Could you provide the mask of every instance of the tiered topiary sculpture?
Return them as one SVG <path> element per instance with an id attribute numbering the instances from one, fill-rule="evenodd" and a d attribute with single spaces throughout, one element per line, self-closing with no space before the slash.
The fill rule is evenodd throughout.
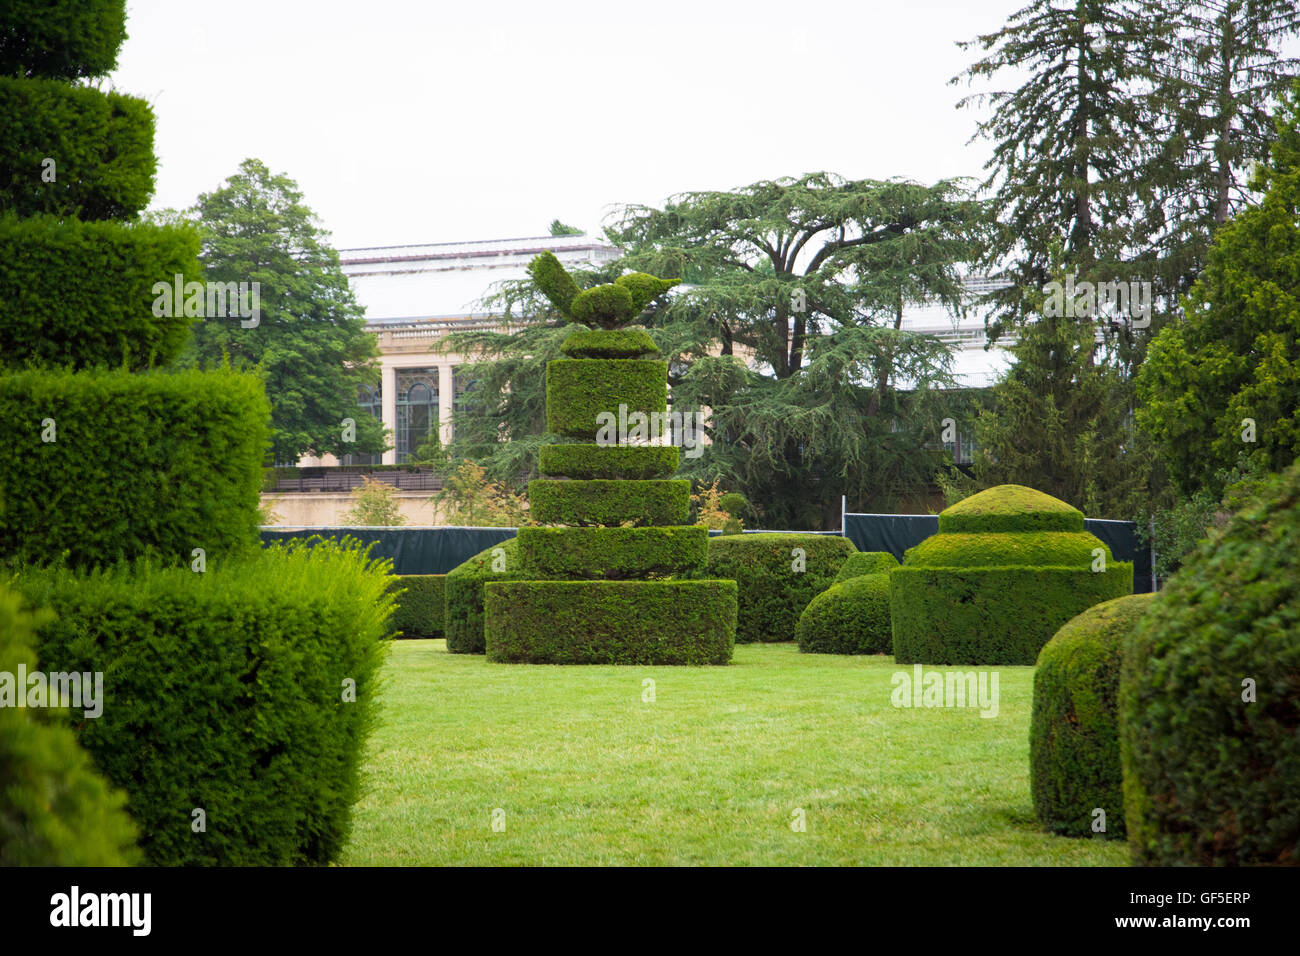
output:
<path id="1" fill-rule="evenodd" d="M 1300 465 L 1268 479 L 1222 531 L 1205 541 L 1168 583 L 1123 647 L 1119 699 L 1125 821 L 1134 865 L 1300 866 Z"/>
<path id="2" fill-rule="evenodd" d="M 1123 644 L 1154 599 L 1155 594 L 1137 594 L 1103 602 L 1070 619 L 1041 650 L 1035 673 L 1030 738 L 1031 791 L 1036 815 L 1047 830 L 1067 836 L 1125 837 L 1117 705 Z"/>
<path id="3" fill-rule="evenodd" d="M 1064 502 L 1025 486 L 1003 485 L 983 491 L 946 509 L 939 517 L 939 532 L 907 552 L 902 566 L 890 572 L 891 606 L 894 654 L 898 663 L 1033 665 L 1042 648 L 1063 623 L 1094 604 L 1133 593 L 1133 564 L 1116 561 L 1102 540 L 1084 530 L 1084 514 Z"/>
<path id="4" fill-rule="evenodd" d="M 547 527 L 521 527 L 518 534 L 518 567 L 507 569 L 529 580 L 487 580 L 484 586 L 486 653 L 490 660 L 506 662 L 642 664 L 726 664 L 733 653 L 737 612 L 737 584 L 731 580 L 673 579 L 703 572 L 708 548 L 706 528 L 688 525 L 690 482 L 670 479 L 678 464 L 678 448 L 651 445 L 599 443 L 610 414 L 619 422 L 644 422 L 667 409 L 667 362 L 651 358 L 658 350 L 645 329 L 624 327 L 677 282 L 642 274 L 629 275 L 582 292 L 554 256 L 546 252 L 529 266 L 536 284 L 566 317 L 599 328 L 574 330 L 561 347 L 567 357 L 547 364 L 547 417 L 550 430 L 576 442 L 542 447 L 539 467 L 546 477 L 530 482 L 530 514 Z"/>

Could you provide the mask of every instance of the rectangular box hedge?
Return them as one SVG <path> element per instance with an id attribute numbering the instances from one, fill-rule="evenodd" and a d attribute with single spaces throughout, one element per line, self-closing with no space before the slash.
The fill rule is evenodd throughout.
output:
<path id="1" fill-rule="evenodd" d="M 397 600 L 392 622 L 393 628 L 398 632 L 395 636 L 412 639 L 424 639 L 441 637 L 443 633 L 444 617 L 444 598 L 445 574 L 397 575 L 391 577 L 389 586 Z"/>

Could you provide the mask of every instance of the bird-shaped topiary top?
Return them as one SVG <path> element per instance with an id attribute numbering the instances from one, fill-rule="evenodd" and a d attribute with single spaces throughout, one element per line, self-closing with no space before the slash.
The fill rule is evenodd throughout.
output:
<path id="1" fill-rule="evenodd" d="M 679 283 L 679 279 L 661 279 L 645 273 L 631 273 L 620 277 L 613 282 L 580 291 L 573 278 L 549 250 L 534 258 L 528 268 L 536 285 L 565 317 L 590 326 L 613 330 L 630 324 L 657 298 Z"/>

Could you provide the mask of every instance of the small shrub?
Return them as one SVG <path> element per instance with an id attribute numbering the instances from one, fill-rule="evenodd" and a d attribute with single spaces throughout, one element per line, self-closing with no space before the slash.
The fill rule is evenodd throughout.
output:
<path id="1" fill-rule="evenodd" d="M 1213 540 L 1202 543 L 1164 588 L 1123 649 L 1119 703 L 1125 820 L 1135 865 L 1300 865 L 1300 463 L 1267 481 Z"/>
<path id="2" fill-rule="evenodd" d="M 883 573 L 859 575 L 832 585 L 809 603 L 799 618 L 795 631 L 800 651 L 806 653 L 858 654 L 887 654 L 891 652 L 892 638 L 890 620 L 888 575 Z"/>
<path id="3" fill-rule="evenodd" d="M 341 517 L 341 524 L 348 526 L 395 527 L 405 524 L 405 517 L 401 512 L 396 487 L 373 479 L 368 476 L 363 476 L 363 484 L 354 490 L 351 495 L 353 507 Z"/>
<path id="4" fill-rule="evenodd" d="M 828 588 L 854 547 L 848 539 L 836 536 L 789 533 L 760 533 L 721 536 L 710 539 L 706 573 L 709 577 L 736 580 L 741 597 L 736 637 L 736 643 L 792 641 L 800 615 L 814 597 Z"/>
<path id="5" fill-rule="evenodd" d="M 396 605 L 392 620 L 392 626 L 402 638 L 423 639 L 440 637 L 443 633 L 445 612 L 444 597 L 445 574 L 430 574 L 426 575 L 405 575 L 393 576 L 390 581 L 390 589 L 396 596 Z"/>
<path id="6" fill-rule="evenodd" d="M 725 664 L 731 659 L 734 644 L 737 591 L 734 581 L 693 580 L 685 581 L 562 581 L 490 582 L 486 584 L 487 622 L 486 648 L 488 660 L 513 663 L 690 665 Z"/>
<path id="7" fill-rule="evenodd" d="M 1156 595 L 1144 594 L 1122 597 L 1096 605 L 1069 620 L 1040 651 L 1035 672 L 1030 737 L 1031 790 L 1036 814 L 1045 828 L 1060 835 L 1083 837 L 1094 835 L 1095 809 L 1105 811 L 1104 837 L 1121 839 L 1125 836 L 1117 709 L 1122 644 Z"/>
<path id="8" fill-rule="evenodd" d="M 71 729 L 50 719 L 51 711 L 15 708 L 13 700 L 0 703 L 0 866 L 117 866 L 135 863 L 139 854 L 135 847 L 136 830 L 124 809 L 125 795 L 108 787 L 77 742 Z M 0 671 L 13 676 L 22 664 L 29 674 L 37 672 L 38 662 L 32 650 L 33 627 L 49 621 L 48 616 L 24 611 L 17 595 L 0 587 Z"/>
<path id="9" fill-rule="evenodd" d="M 22 571 L 15 584 L 33 604 L 48 607 L 58 616 L 37 630 L 42 666 L 53 671 L 98 671 L 104 674 L 103 714 L 80 724 L 77 737 L 112 784 L 126 790 L 147 861 L 156 865 L 320 865 L 336 860 L 348 836 L 352 806 L 358 796 L 362 753 L 374 716 L 378 673 L 387 645 L 392 605 L 386 562 L 369 562 L 361 551 L 317 538 L 269 548 L 250 560 L 210 568 L 206 573 L 141 564 L 96 572 Z M 206 832 L 191 830 L 196 807 L 206 813 Z"/>
<path id="10" fill-rule="evenodd" d="M 850 554 L 842 566 L 835 579 L 835 584 L 863 575 L 886 574 L 894 568 L 900 566 L 897 560 L 890 552 L 855 552 Z"/>

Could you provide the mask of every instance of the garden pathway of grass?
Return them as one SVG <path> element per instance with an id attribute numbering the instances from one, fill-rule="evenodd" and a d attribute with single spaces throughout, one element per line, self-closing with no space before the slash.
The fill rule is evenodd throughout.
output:
<path id="1" fill-rule="evenodd" d="M 451 655 L 439 641 L 395 641 L 386 669 L 380 719 L 365 762 L 366 794 L 356 808 L 353 833 L 342 862 L 353 865 L 593 865 L 606 864 L 1125 865 L 1129 859 L 1124 841 L 1062 839 L 1042 833 L 1034 822 L 1028 780 L 1028 732 L 1033 670 L 1027 667 L 999 667 L 999 716 L 982 719 L 977 709 L 904 709 L 891 707 L 891 675 L 902 669 L 889 658 L 801 655 L 793 644 L 737 646 L 732 666 L 713 668 L 491 665 L 480 655 Z M 654 702 L 643 702 L 646 677 L 654 680 Z M 805 832 L 791 829 L 797 808 L 804 812 Z"/>

